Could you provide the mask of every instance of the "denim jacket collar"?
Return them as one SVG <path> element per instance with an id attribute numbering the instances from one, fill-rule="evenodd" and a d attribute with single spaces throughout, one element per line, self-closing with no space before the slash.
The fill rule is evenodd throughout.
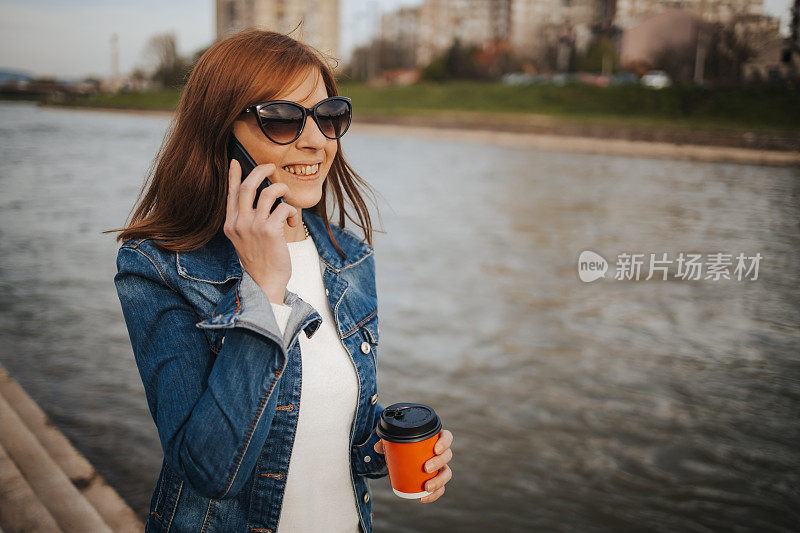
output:
<path id="1" fill-rule="evenodd" d="M 176 265 L 178 273 L 184 278 L 211 283 L 220 284 L 232 279 L 241 279 L 242 273 L 240 262 L 234 246 L 221 229 L 206 245 L 193 251 L 176 254 Z M 337 272 L 355 264 L 373 252 L 373 248 L 358 238 L 348 230 L 344 230 L 331 223 L 331 230 L 346 257 L 342 258 L 334 246 L 321 217 L 305 208 L 302 212 L 302 217 L 315 244 L 321 258 L 327 267 Z"/>

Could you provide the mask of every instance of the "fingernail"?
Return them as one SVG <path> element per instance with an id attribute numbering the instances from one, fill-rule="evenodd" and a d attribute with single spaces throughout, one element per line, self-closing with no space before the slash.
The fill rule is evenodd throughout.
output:
<path id="1" fill-rule="evenodd" d="M 433 467 L 429 464 L 430 465 L 426 465 L 425 470 L 430 473 L 431 472 L 433 471 Z"/>

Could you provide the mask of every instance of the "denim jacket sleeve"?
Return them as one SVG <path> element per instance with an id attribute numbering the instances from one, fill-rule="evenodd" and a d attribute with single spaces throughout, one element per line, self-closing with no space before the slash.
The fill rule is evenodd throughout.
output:
<path id="1" fill-rule="evenodd" d="M 118 272 L 114 278 L 136 361 L 166 461 L 197 493 L 208 498 L 221 499 L 233 497 L 240 491 L 253 469 L 270 430 L 277 405 L 276 384 L 286 366 L 288 348 L 297 338 L 301 329 L 311 336 L 321 320 L 313 307 L 288 290 L 284 303 L 291 308 L 287 331 L 282 335 L 264 291 L 256 292 L 244 277 L 221 298 L 212 317 L 199 323 L 196 311 L 164 275 L 158 261 L 146 250 L 122 246 L 117 257 Z M 226 330 L 221 349 L 214 357 L 203 331 L 203 327 Z"/>

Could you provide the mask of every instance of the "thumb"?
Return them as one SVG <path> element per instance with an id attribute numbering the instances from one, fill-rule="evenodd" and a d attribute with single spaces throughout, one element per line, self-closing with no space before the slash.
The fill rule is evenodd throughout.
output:
<path id="1" fill-rule="evenodd" d="M 380 440 L 375 443 L 374 447 L 373 447 L 376 453 L 378 453 L 383 454 L 384 452 L 383 444 L 382 440 Z"/>

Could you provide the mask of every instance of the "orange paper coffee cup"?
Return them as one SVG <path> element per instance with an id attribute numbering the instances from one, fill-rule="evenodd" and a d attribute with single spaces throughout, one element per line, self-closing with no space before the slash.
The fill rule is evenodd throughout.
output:
<path id="1" fill-rule="evenodd" d="M 383 442 L 385 459 L 388 467 L 390 482 L 394 493 L 400 497 L 408 499 L 419 498 L 431 494 L 423 488 L 426 481 L 436 476 L 438 472 L 427 473 L 424 469 L 424 463 L 435 456 L 434 445 L 438 441 L 442 425 L 440 420 L 432 408 L 426 405 L 406 402 L 394 404 L 386 408 L 382 413 L 376 432 Z"/>

